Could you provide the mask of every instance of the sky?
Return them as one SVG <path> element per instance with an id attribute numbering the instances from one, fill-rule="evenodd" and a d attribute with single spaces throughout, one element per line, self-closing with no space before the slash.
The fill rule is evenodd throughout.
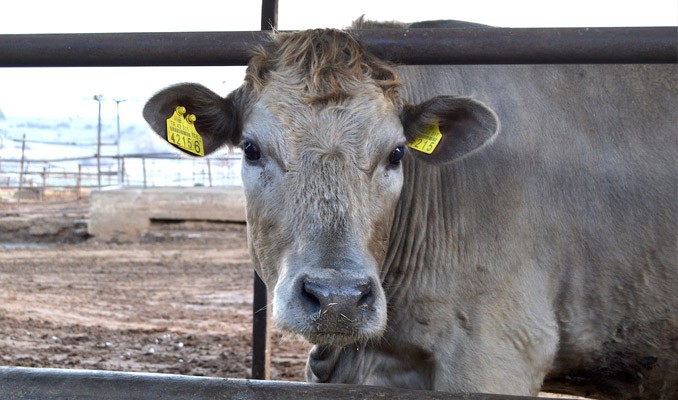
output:
<path id="1" fill-rule="evenodd" d="M 361 15 L 373 20 L 397 20 L 409 22 L 434 19 L 458 19 L 505 27 L 678 26 L 678 0 L 441 0 L 391 1 L 345 0 L 325 1 L 279 0 L 279 30 L 290 30 L 330 27 L 342 28 Z M 120 106 L 121 123 L 142 123 L 141 110 L 147 98 L 163 87 L 180 82 L 200 82 L 223 96 L 239 86 L 244 75 L 244 67 L 212 67 L 160 68 L 143 67 L 133 68 L 0 68 L 0 109 L 9 118 L 63 119 L 72 118 L 97 118 L 97 105 L 93 95 L 103 94 L 102 112 L 104 119 L 115 117 L 115 99 L 124 99 Z M 159 1 L 137 0 L 96 1 L 68 0 L 2 0 L 2 20 L 0 34 L 21 33 L 64 33 L 198 31 L 259 30 L 261 1 L 197 0 L 185 1 L 165 0 Z"/>

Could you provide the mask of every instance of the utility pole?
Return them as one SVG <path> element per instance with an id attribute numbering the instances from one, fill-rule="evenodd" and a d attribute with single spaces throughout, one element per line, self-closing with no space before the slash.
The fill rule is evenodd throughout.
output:
<path id="1" fill-rule="evenodd" d="M 101 103 L 103 99 L 103 95 L 94 95 L 94 100 L 98 102 L 98 118 L 97 141 L 97 151 L 96 155 L 97 159 L 97 170 L 98 188 L 101 189 Z"/>
<path id="2" fill-rule="evenodd" d="M 121 102 L 125 102 L 125 99 L 113 99 L 116 103 L 117 123 L 117 138 L 116 142 L 117 146 L 117 167 L 118 185 L 122 186 L 122 175 L 121 164 L 120 155 L 121 157 L 120 150 L 120 115 L 119 106 Z"/>

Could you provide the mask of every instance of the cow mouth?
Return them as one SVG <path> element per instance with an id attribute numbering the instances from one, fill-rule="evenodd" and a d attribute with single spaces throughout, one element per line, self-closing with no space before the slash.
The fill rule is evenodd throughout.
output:
<path id="1" fill-rule="evenodd" d="M 338 321 L 332 318 L 314 318 L 311 315 L 305 323 L 293 326 L 277 321 L 278 328 L 283 331 L 300 336 L 305 340 L 315 345 L 330 345 L 342 347 L 358 342 L 362 342 L 379 338 L 383 334 L 385 327 L 370 318 L 360 318 L 350 322 L 341 317 Z"/>
<path id="2" fill-rule="evenodd" d="M 300 336 L 305 340 L 315 345 L 330 345 L 343 347 L 357 342 L 361 342 L 378 338 L 383 334 L 385 328 L 378 323 L 372 324 L 371 318 L 363 319 L 356 321 L 347 322 L 343 318 L 339 321 L 323 319 L 315 319 L 311 317 L 306 322 L 298 325 L 293 325 L 287 324 L 281 321 L 276 321 L 276 324 L 280 330 L 296 335 Z"/>
<path id="3" fill-rule="evenodd" d="M 325 310 L 311 315 L 309 323 L 311 330 L 304 335 L 309 342 L 318 345 L 328 345 L 343 346 L 377 337 L 381 335 L 384 331 L 378 326 L 372 326 L 371 320 L 376 310 L 372 307 L 364 305 L 357 308 L 358 312 L 348 315 L 340 312 Z"/>
<path id="4" fill-rule="evenodd" d="M 359 342 L 363 342 L 371 338 L 376 337 L 380 335 L 369 335 L 357 333 L 353 334 L 349 334 L 341 332 L 323 332 L 321 333 L 311 333 L 303 334 L 303 337 L 309 342 L 315 345 L 331 345 L 341 347 L 347 346 Z"/>

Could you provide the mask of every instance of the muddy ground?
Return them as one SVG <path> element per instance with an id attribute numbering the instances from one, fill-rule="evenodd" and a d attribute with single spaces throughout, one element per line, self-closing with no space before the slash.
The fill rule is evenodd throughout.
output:
<path id="1" fill-rule="evenodd" d="M 246 249 L 245 225 L 234 224 L 194 223 L 155 225 L 151 233 L 135 243 L 109 243 L 86 237 L 87 202 L 76 201 L 56 203 L 0 203 L 0 365 L 172 373 L 218 377 L 249 378 L 251 373 L 252 299 L 252 268 Z M 272 356 L 271 377 L 275 379 L 301 381 L 309 345 L 293 338 L 283 338 L 275 329 L 272 334 Z"/>

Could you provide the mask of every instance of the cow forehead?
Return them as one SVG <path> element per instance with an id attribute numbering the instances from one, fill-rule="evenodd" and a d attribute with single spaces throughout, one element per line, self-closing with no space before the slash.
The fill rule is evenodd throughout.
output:
<path id="1" fill-rule="evenodd" d="M 282 213 L 285 226 L 301 227 L 312 236 L 330 232 L 336 237 L 347 233 L 355 221 L 365 221 L 370 219 L 370 186 L 383 184 L 381 179 L 373 179 L 375 168 L 387 162 L 388 156 L 394 148 L 403 144 L 405 140 L 402 126 L 391 102 L 384 98 L 383 94 L 367 89 L 357 96 L 347 97 L 341 101 L 321 104 L 309 104 L 294 96 L 293 91 L 286 92 L 272 85 L 263 92 L 261 98 L 254 104 L 244 125 L 244 140 L 254 140 L 266 157 L 274 160 L 282 172 L 270 187 L 279 192 L 277 200 L 287 204 L 286 209 L 298 211 Z"/>
<path id="2" fill-rule="evenodd" d="M 247 132 L 249 118 L 245 117 L 245 136 L 255 134 L 259 136 L 259 141 L 268 141 L 291 155 L 303 148 L 314 148 L 331 151 L 350 149 L 350 155 L 365 158 L 371 146 L 380 146 L 400 139 L 403 132 L 397 117 L 402 104 L 398 91 L 401 82 L 394 68 L 382 60 L 364 51 L 359 43 L 347 32 L 328 29 L 276 34 L 272 45 L 260 48 L 250 60 L 244 85 L 246 104 L 256 104 L 254 124 L 258 125 L 257 132 Z"/>
<path id="3" fill-rule="evenodd" d="M 314 152 L 319 155 L 328 154 L 341 154 L 361 164 L 371 163 L 374 156 L 381 156 L 383 152 L 401 144 L 404 138 L 399 118 L 394 104 L 383 96 L 383 92 L 376 87 L 368 84 L 356 88 L 348 95 L 339 100 L 323 102 L 310 102 L 298 93 L 292 85 L 275 82 L 271 82 L 262 93 L 245 122 L 245 138 L 253 138 L 269 152 L 274 152 L 287 163 L 292 162 L 303 153 Z"/>

